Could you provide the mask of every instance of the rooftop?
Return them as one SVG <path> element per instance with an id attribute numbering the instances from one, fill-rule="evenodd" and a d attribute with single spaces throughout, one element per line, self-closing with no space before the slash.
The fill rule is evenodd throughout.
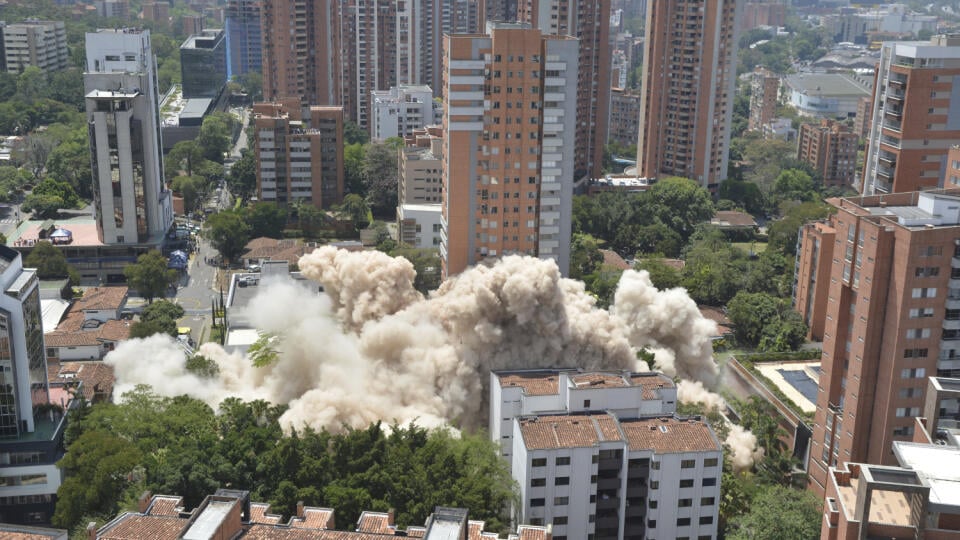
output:
<path id="1" fill-rule="evenodd" d="M 528 450 L 592 447 L 602 442 L 623 440 L 616 426 L 616 418 L 606 413 L 601 414 L 575 414 L 524 418 L 519 421 L 520 429 L 520 434 Z"/>
<path id="2" fill-rule="evenodd" d="M 126 286 L 112 286 L 108 287 L 93 287 L 86 290 L 81 298 L 74 303 L 73 311 L 99 310 L 119 310 L 125 303 L 130 289 Z"/>
<path id="3" fill-rule="evenodd" d="M 104 396 L 108 399 L 112 394 L 115 381 L 114 367 L 99 361 L 87 362 L 66 362 L 48 361 L 47 369 L 49 385 L 68 385 L 78 382 L 82 383 L 81 387 L 84 397 L 88 402 L 92 402 L 98 396 Z"/>
<path id="4" fill-rule="evenodd" d="M 651 450 L 658 454 L 713 451 L 721 451 L 721 445 L 707 423 L 698 419 L 689 419 L 674 417 L 660 417 L 656 418 L 629 420 L 621 420 L 620 425 L 631 451 L 644 450 Z"/>
<path id="5" fill-rule="evenodd" d="M 496 372 L 501 388 L 514 387 L 522 387 L 525 395 L 533 396 L 540 395 L 559 395 L 559 381 L 564 374 L 569 377 L 568 382 L 572 388 L 580 389 L 601 387 L 612 388 L 643 387 L 643 399 L 657 399 L 656 389 L 671 388 L 675 386 L 671 379 L 656 372 L 647 372 L 637 373 L 626 371 L 586 371 L 576 368 L 567 369 L 552 369 L 521 371 L 511 371 L 505 370 Z"/>
<path id="6" fill-rule="evenodd" d="M 801 412 L 811 414 L 815 412 L 820 368 L 820 361 L 798 361 L 794 362 L 764 362 L 755 364 L 756 369 L 797 405 Z"/>
<path id="7" fill-rule="evenodd" d="M 751 215 L 743 212 L 735 211 L 717 211 L 711 219 L 710 223 L 715 226 L 722 227 L 756 227 L 757 223 Z"/>
<path id="8" fill-rule="evenodd" d="M 0 524 L 0 540 L 67 540 L 68 536 L 68 531 L 60 529 L 55 529 L 22 525 L 4 524 Z"/>
<path id="9" fill-rule="evenodd" d="M 807 95 L 828 96 L 838 96 L 869 97 L 870 93 L 869 85 L 856 79 L 849 75 L 836 73 L 798 73 L 787 75 L 784 79 L 786 86 L 794 90 Z"/>
<path id="10" fill-rule="evenodd" d="M 895 441 L 893 451 L 902 465 L 916 472 L 930 488 L 929 503 L 931 511 L 942 511 L 947 510 L 951 513 L 960 513 L 960 448 L 947 446 Z"/>

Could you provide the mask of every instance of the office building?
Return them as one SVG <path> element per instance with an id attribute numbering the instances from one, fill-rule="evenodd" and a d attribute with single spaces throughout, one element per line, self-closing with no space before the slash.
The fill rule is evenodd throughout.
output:
<path id="1" fill-rule="evenodd" d="M 856 180 L 855 176 L 859 137 L 850 131 L 843 125 L 834 121 L 822 120 L 820 124 L 800 124 L 797 159 L 810 165 L 821 175 L 824 187 L 852 188 Z"/>
<path id="2" fill-rule="evenodd" d="M 95 0 L 93 4 L 96 8 L 98 17 L 108 18 L 127 19 L 129 16 L 129 0 Z"/>
<path id="3" fill-rule="evenodd" d="M 340 26 L 338 16 L 338 3 L 331 0 L 278 0 L 261 3 L 262 36 L 270 38 L 262 40 L 263 95 L 265 100 L 270 101 L 288 97 L 299 97 L 306 105 L 341 105 L 341 77 L 345 76 L 341 69 L 340 54 Z"/>
<path id="4" fill-rule="evenodd" d="M 883 4 L 865 8 L 840 8 L 837 13 L 824 17 L 823 25 L 837 43 L 847 42 L 866 45 L 880 37 L 887 36 L 893 38 L 906 39 L 924 32 L 936 32 L 938 27 L 938 17 L 933 14 L 923 14 L 911 11 L 904 3 Z"/>
<path id="5" fill-rule="evenodd" d="M 861 99 L 870 96 L 874 80 L 872 76 L 854 73 L 814 73 L 806 72 L 786 75 L 783 80 L 783 88 L 784 102 L 793 108 L 802 116 L 814 118 L 822 118 L 844 120 L 855 117 Z"/>
<path id="6" fill-rule="evenodd" d="M 261 73 L 262 67 L 261 0 L 229 0 L 226 7 L 225 21 L 228 56 L 228 74 L 230 78 L 251 73 Z"/>
<path id="7" fill-rule="evenodd" d="M 444 48 L 443 131 L 446 138 L 443 160 L 443 235 L 440 248 L 444 275 L 454 275 L 486 258 L 512 254 L 525 254 L 555 261 L 564 275 L 569 267 L 575 131 L 570 124 L 576 119 L 577 59 L 579 51 L 575 37 L 547 35 L 520 23 L 487 23 L 487 35 L 447 35 Z"/>
<path id="8" fill-rule="evenodd" d="M 865 139 L 869 136 L 872 118 L 872 108 L 873 100 L 870 96 L 861 98 L 858 102 L 856 115 L 854 119 L 854 125 L 853 130 L 861 139 Z"/>
<path id="9" fill-rule="evenodd" d="M 861 191 L 865 195 L 880 193 L 904 192 L 937 186 L 943 173 L 945 158 L 950 146 L 960 139 L 960 125 L 956 122 L 960 101 L 953 98 L 955 91 L 954 80 L 960 73 L 960 36 L 942 36 L 935 36 L 928 42 L 887 42 L 883 44 L 873 97 L 872 112 Z"/>
<path id="10" fill-rule="evenodd" d="M 257 178 L 257 195 L 260 201 L 274 202 L 285 206 L 299 202 L 311 204 L 318 208 L 328 208 L 341 202 L 344 192 L 343 147 L 343 109 L 339 107 L 301 106 L 300 98 L 293 97 L 273 102 L 254 104 L 252 124 L 255 130 L 255 151 Z"/>
<path id="11" fill-rule="evenodd" d="M 585 176 L 599 177 L 602 171 L 603 149 L 606 142 L 607 125 L 609 114 L 611 81 L 610 0 L 596 0 L 585 2 L 570 0 L 534 0 L 527 2 L 519 2 L 517 20 L 529 24 L 546 35 L 576 36 L 579 45 L 576 105 L 574 176 L 578 181 Z"/>
<path id="12" fill-rule="evenodd" d="M 894 440 L 909 440 L 914 434 L 913 418 L 921 413 L 929 375 L 956 376 L 960 371 L 960 262 L 960 190 L 939 190 L 827 200 L 838 212 L 825 221 L 802 227 L 795 282 L 794 303 L 801 315 L 811 322 L 812 337 L 824 341 L 809 467 L 810 488 L 822 495 L 827 487 L 828 468 L 847 462 L 892 465 L 891 444 Z"/>
<path id="13" fill-rule="evenodd" d="M 10 73 L 18 74 L 28 67 L 35 66 L 46 72 L 58 71 L 68 68 L 69 62 L 65 27 L 63 21 L 43 21 L 35 19 L 28 19 L 21 23 L 0 26 L 2 34 L 4 69 Z"/>
<path id="14" fill-rule="evenodd" d="M 198 34 L 190 36 L 180 47 L 182 94 L 185 99 L 202 98 L 218 99 L 221 95 L 227 82 L 227 48 L 225 33 L 222 29 L 207 29 Z"/>
<path id="15" fill-rule="evenodd" d="M 651 3 L 648 7 L 641 97 L 642 103 L 637 153 L 637 174 L 641 177 L 679 176 L 689 178 L 714 191 L 727 176 L 730 128 L 736 79 L 736 51 L 742 4 L 742 0 L 697 0 L 691 1 L 665 0 Z"/>
<path id="16" fill-rule="evenodd" d="M 63 438 L 69 394 L 61 392 L 52 398 L 48 383 L 38 279 L 35 269 L 23 269 L 21 254 L 0 244 L 0 282 L 6 294 L 0 296 L 0 390 L 0 500 L 0 522 L 25 524 L 48 523 L 52 517 L 58 488 L 62 480 L 61 470 L 55 464 L 64 454 Z"/>
<path id="17" fill-rule="evenodd" d="M 376 141 L 383 141 L 392 137 L 405 137 L 412 134 L 415 130 L 434 124 L 434 111 L 433 90 L 426 86 L 403 85 L 384 91 L 372 91 L 372 113 L 371 138 Z"/>
<path id="18" fill-rule="evenodd" d="M 569 369 L 491 372 L 490 424 L 491 438 L 499 443 L 520 490 L 519 520 L 537 525 L 551 525 L 554 537 L 664 539 L 717 537 L 722 447 L 707 422 L 674 416 L 677 389 L 670 378 L 656 373 L 590 372 Z"/>
<path id="19" fill-rule="evenodd" d="M 620 144 L 625 147 L 630 147 L 636 144 L 639 131 L 640 97 L 638 93 L 625 88 L 612 88 L 611 92 L 607 142 Z M 630 159 L 635 156 L 623 156 Z"/>
<path id="20" fill-rule="evenodd" d="M 763 127 L 768 124 L 776 118 L 779 101 L 780 77 L 763 67 L 757 67 L 751 75 L 750 113 L 747 127 L 751 131 L 762 131 Z"/>
<path id="21" fill-rule="evenodd" d="M 183 15 L 181 18 L 182 26 L 182 30 L 185 35 L 189 35 L 200 34 L 204 29 L 204 19 L 203 15 L 193 14 L 191 15 Z"/>
<path id="22" fill-rule="evenodd" d="M 744 21 L 742 29 L 744 31 L 764 26 L 777 28 L 785 25 L 788 0 L 763 0 L 761 1 L 749 1 L 745 4 L 744 13 Z"/>
<path id="23" fill-rule="evenodd" d="M 95 213 L 99 240 L 105 244 L 160 244 L 173 222 L 171 195 L 164 182 L 160 134 L 159 99 L 156 84 L 156 62 L 152 52 L 149 30 L 127 29 L 103 29 L 86 35 L 86 70 L 84 77 L 86 112 L 91 135 L 90 142 Z"/>
<path id="24" fill-rule="evenodd" d="M 306 506 L 301 502 L 297 504 L 295 513 L 284 523 L 281 515 L 271 513 L 270 504 L 251 501 L 249 491 L 219 488 L 213 495 L 209 495 L 194 509 L 186 512 L 183 498 L 178 496 L 142 494 L 136 512 L 125 512 L 98 529 L 93 527 L 88 530 L 90 540 L 140 540 L 144 538 L 226 538 L 242 540 L 281 538 L 301 540 L 369 540 L 373 538 L 402 537 L 421 538 L 425 540 L 487 540 L 499 538 L 499 534 L 484 531 L 485 522 L 477 520 L 470 520 L 468 509 L 436 507 L 423 526 L 409 526 L 406 530 L 397 526 L 393 509 L 386 512 L 362 511 L 355 525 L 351 525 L 348 530 L 335 530 L 336 514 L 335 509 Z M 521 525 L 507 537 L 511 540 L 551 540 L 548 527 Z"/>

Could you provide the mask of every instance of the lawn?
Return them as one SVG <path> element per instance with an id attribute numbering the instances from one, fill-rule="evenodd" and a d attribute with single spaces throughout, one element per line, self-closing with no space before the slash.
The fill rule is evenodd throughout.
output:
<path id="1" fill-rule="evenodd" d="M 737 242 L 732 245 L 748 254 L 759 254 L 765 251 L 767 246 L 767 242 Z"/>

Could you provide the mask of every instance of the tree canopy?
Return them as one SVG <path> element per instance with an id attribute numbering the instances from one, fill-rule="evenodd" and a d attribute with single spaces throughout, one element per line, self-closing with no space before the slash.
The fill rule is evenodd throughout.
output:
<path id="1" fill-rule="evenodd" d="M 474 518 L 486 520 L 490 530 L 504 530 L 509 524 L 507 510 L 517 497 L 507 464 L 498 456 L 495 445 L 483 434 L 454 436 L 443 430 L 428 430 L 423 427 L 374 424 L 336 434 L 308 429 L 284 435 L 277 420 L 286 408 L 261 401 L 245 402 L 233 397 L 222 402 L 217 412 L 201 402 L 187 397 L 163 398 L 154 394 L 145 386 L 124 395 L 121 404 L 100 403 L 73 417 L 67 436 L 67 459 L 62 463 L 78 473 L 62 485 L 54 524 L 68 529 L 90 518 L 109 519 L 118 509 L 120 501 L 145 489 L 184 496 L 186 506 L 191 509 L 219 487 L 228 486 L 251 490 L 251 500 L 271 502 L 274 511 L 289 516 L 299 502 L 336 508 L 338 527 L 351 528 L 363 510 L 385 511 L 394 507 L 398 526 L 422 524 L 436 506 L 469 507 Z"/>
<path id="2" fill-rule="evenodd" d="M 811 493 L 776 485 L 766 487 L 754 496 L 746 513 L 732 520 L 730 530 L 726 537 L 730 540 L 743 540 L 759 538 L 773 538 L 785 540 L 815 540 L 820 538 L 822 515 L 822 503 Z"/>
<path id="3" fill-rule="evenodd" d="M 79 275 L 73 267 L 67 263 L 66 258 L 62 251 L 47 241 L 41 241 L 35 243 L 30 252 L 23 262 L 24 266 L 30 268 L 36 268 L 38 277 L 42 279 L 60 279 L 69 278 L 73 284 L 79 283 Z"/>
<path id="4" fill-rule="evenodd" d="M 251 228 L 244 217 L 243 213 L 239 211 L 225 211 L 211 215 L 207 220 L 205 234 L 215 249 L 227 260 L 234 261 L 242 254 L 250 237 Z"/>
<path id="5" fill-rule="evenodd" d="M 169 269 L 167 259 L 158 250 L 153 250 L 139 256 L 137 262 L 124 268 L 124 274 L 130 286 L 151 303 L 154 298 L 163 296 L 167 290 L 177 279 L 177 270 Z"/>

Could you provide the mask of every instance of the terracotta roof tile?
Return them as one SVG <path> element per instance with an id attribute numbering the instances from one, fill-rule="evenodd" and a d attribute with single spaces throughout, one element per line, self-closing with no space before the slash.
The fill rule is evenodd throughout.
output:
<path id="1" fill-rule="evenodd" d="M 99 361 L 85 362 L 59 362 L 53 361 L 48 363 L 48 381 L 52 384 L 70 384 L 81 380 L 84 397 L 89 401 L 93 401 L 95 397 L 100 396 L 108 397 L 112 395 L 115 379 L 114 368 Z M 181 500 L 180 498 L 166 497 L 173 499 Z"/>
<path id="2" fill-rule="evenodd" d="M 253 259 L 284 260 L 291 263 L 296 263 L 306 252 L 307 248 L 305 244 L 297 240 L 287 239 L 276 239 L 261 237 L 250 241 L 245 247 L 246 251 L 243 255 L 244 258 Z"/>
<path id="3" fill-rule="evenodd" d="M 280 523 L 281 516 L 278 515 L 268 514 L 270 505 L 266 503 L 253 502 L 250 506 L 250 522 L 255 523 L 260 523 L 274 525 Z"/>
<path id="4" fill-rule="evenodd" d="M 547 540 L 550 538 L 545 527 L 525 525 L 518 526 L 518 540 Z"/>
<path id="5" fill-rule="evenodd" d="M 544 416 L 520 419 L 520 432 L 526 446 L 529 450 L 563 448 L 573 448 L 594 446 L 603 441 L 612 441 L 621 440 L 619 433 L 609 427 L 608 420 L 614 420 L 607 414 L 589 415 L 577 415 Z"/>
<path id="6" fill-rule="evenodd" d="M 613 251 L 600 249 L 600 251 L 604 259 L 602 264 L 611 267 L 622 270 L 629 270 L 631 267 L 620 255 Z"/>
<path id="7" fill-rule="evenodd" d="M 49 540 L 57 537 L 50 535 L 45 535 L 30 533 L 0 531 L 0 540 Z"/>
<path id="8" fill-rule="evenodd" d="M 414 538 L 422 538 L 425 534 L 427 530 L 423 527 L 409 527 L 407 530 L 407 536 Z"/>
<path id="9" fill-rule="evenodd" d="M 501 387 L 522 387 L 526 395 L 554 395 L 559 394 L 559 378 L 557 372 L 547 371 L 542 372 L 520 373 L 513 373 L 499 377 Z"/>
<path id="10" fill-rule="evenodd" d="M 125 301 L 128 293 L 128 287 L 124 286 L 109 287 L 95 287 L 86 290 L 82 298 L 76 300 L 72 309 L 76 311 L 93 310 L 117 310 L 121 308 Z"/>
<path id="11" fill-rule="evenodd" d="M 244 540 L 386 540 L 390 535 L 370 533 L 328 530 L 275 526 L 260 524 L 256 524 L 251 526 L 247 532 L 240 537 Z"/>
<path id="12" fill-rule="evenodd" d="M 654 375 L 649 375 L 635 374 L 631 377 L 631 381 L 634 386 L 640 386 L 644 388 L 642 395 L 642 399 L 656 399 L 660 397 L 659 390 L 662 388 L 674 388 L 675 384 L 670 378 L 658 373 Z"/>
<path id="13" fill-rule="evenodd" d="M 153 516 L 168 516 L 177 517 L 183 509 L 183 497 L 158 495 L 153 497 L 152 501 L 146 513 Z"/>
<path id="14" fill-rule="evenodd" d="M 468 540 L 481 540 L 481 536 L 483 532 L 484 522 L 480 521 L 472 521 L 472 520 L 468 522 Z"/>
<path id="15" fill-rule="evenodd" d="M 673 453 L 707 451 L 713 450 L 720 451 L 720 445 L 711 430 L 705 422 L 696 420 L 685 420 L 674 418 L 663 417 L 647 419 L 622 420 L 619 425 L 626 438 L 631 450 L 652 450 L 657 453 Z"/>
<path id="16" fill-rule="evenodd" d="M 166 516 L 146 516 L 135 514 L 128 514 L 120 519 L 106 531 L 102 530 L 98 533 L 98 540 L 176 540 L 184 530 L 188 523 L 188 519 Z"/>
<path id="17" fill-rule="evenodd" d="M 389 518 L 387 513 L 363 511 L 359 519 L 357 525 L 357 531 L 362 532 L 382 534 L 392 534 L 394 529 L 389 522 Z"/>
<path id="18" fill-rule="evenodd" d="M 93 328 L 83 328 L 77 324 L 77 318 L 75 314 L 71 314 L 55 330 L 44 335 L 44 340 L 47 347 L 63 347 L 94 346 L 106 342 L 118 342 L 129 338 L 130 322 L 125 320 L 109 320 Z M 81 325 L 83 315 L 79 313 Z"/>
<path id="19" fill-rule="evenodd" d="M 753 217 L 749 214 L 737 211 L 717 211 L 711 220 L 711 224 L 719 226 L 734 227 L 755 227 L 757 224 Z"/>
<path id="20" fill-rule="evenodd" d="M 291 521 L 291 526 L 296 527 L 323 529 L 334 529 L 334 510 L 326 508 L 305 507 L 304 512 L 304 519 L 296 518 Z"/>

